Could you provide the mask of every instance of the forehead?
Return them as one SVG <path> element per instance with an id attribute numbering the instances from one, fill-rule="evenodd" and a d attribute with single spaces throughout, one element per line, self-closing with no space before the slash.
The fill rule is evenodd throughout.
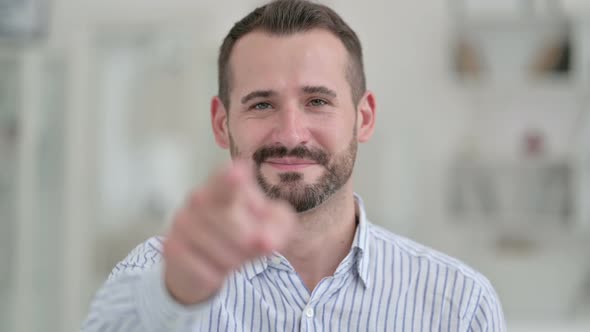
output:
<path id="1" fill-rule="evenodd" d="M 320 29 L 313 29 L 309 31 L 287 35 L 275 35 L 260 31 L 255 31 L 247 34 L 236 42 L 230 58 L 232 95 L 239 94 L 251 89 L 274 89 L 278 90 L 309 85 L 325 85 L 337 90 L 347 87 L 346 70 L 348 63 L 348 53 L 341 41 L 329 31 Z"/>

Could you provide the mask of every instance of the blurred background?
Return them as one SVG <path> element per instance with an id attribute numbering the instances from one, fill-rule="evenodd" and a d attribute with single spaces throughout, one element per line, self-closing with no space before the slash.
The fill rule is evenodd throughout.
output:
<path id="1" fill-rule="evenodd" d="M 361 146 L 355 174 L 356 189 L 364 198 L 371 221 L 461 259 L 487 275 L 501 297 L 510 331 L 590 331 L 590 2 L 585 0 L 450 0 L 446 1 L 380 0 L 323 0 L 341 14 L 358 33 L 364 46 L 368 85 L 377 95 L 378 115 L 376 132 L 371 142 Z M 209 101 L 216 92 L 216 61 L 218 45 L 233 23 L 264 1 L 115 0 L 0 0 L 0 331 L 77 331 L 91 299 L 116 262 L 149 236 L 164 232 L 170 215 L 189 189 L 202 183 L 212 169 L 228 161 L 228 152 L 215 147 L 209 123 Z"/>

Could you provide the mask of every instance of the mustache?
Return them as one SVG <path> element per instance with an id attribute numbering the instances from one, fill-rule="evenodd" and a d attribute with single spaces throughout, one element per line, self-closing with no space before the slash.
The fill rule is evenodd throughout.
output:
<path id="1" fill-rule="evenodd" d="M 329 155 L 321 149 L 315 148 L 310 148 L 300 145 L 290 150 L 286 147 L 281 145 L 276 145 L 272 146 L 264 146 L 257 150 L 253 155 L 253 159 L 258 166 L 268 159 L 271 158 L 276 158 L 291 157 L 303 159 L 308 159 L 314 161 L 320 165 L 327 166 L 329 161 Z"/>

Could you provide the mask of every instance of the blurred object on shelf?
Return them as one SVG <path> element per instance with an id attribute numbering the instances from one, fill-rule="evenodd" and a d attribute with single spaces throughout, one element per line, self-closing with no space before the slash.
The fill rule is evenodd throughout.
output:
<path id="1" fill-rule="evenodd" d="M 572 53 L 569 33 L 564 36 L 555 40 L 550 40 L 544 48 L 540 49 L 532 63 L 531 69 L 531 73 L 541 76 L 548 73 L 561 73 L 566 74 L 570 72 L 571 68 L 571 53 Z"/>
<path id="2" fill-rule="evenodd" d="M 513 0 L 485 5 L 481 2 L 467 1 L 455 1 L 455 33 L 452 49 L 456 74 L 463 79 L 471 79 L 475 78 L 487 81 L 502 81 L 511 82 L 558 76 L 567 76 L 571 73 L 572 53 L 572 32 L 570 18 L 564 15 L 561 9 L 560 1 L 555 1 L 551 4 L 540 1 L 517 1 Z M 504 15 L 491 15 L 496 12 L 504 12 Z"/>
<path id="3" fill-rule="evenodd" d="M 543 157 L 546 151 L 545 142 L 545 138 L 542 131 L 537 129 L 530 129 L 526 131 L 524 136 L 523 153 L 524 156 L 530 158 L 538 158 Z"/>
<path id="4" fill-rule="evenodd" d="M 521 232 L 527 232 L 531 228 L 546 226 L 550 227 L 555 226 L 559 227 L 569 224 L 572 209 L 571 188 L 571 172 L 569 166 L 562 161 L 533 160 L 518 162 L 487 162 L 463 159 L 457 161 L 452 171 L 452 186 L 450 206 L 452 215 L 461 220 L 479 220 L 483 219 L 499 227 Z"/>
<path id="5" fill-rule="evenodd" d="M 478 53 L 478 52 L 471 44 L 464 40 L 460 40 L 457 44 L 454 57 L 455 63 L 455 68 L 458 73 L 463 77 L 470 77 L 475 78 L 479 76 L 483 72 L 482 63 L 480 63 L 481 58 Z"/>
<path id="6" fill-rule="evenodd" d="M 451 169 L 451 179 L 450 206 L 451 215 L 461 220 L 466 217 L 478 220 L 485 218 L 491 218 L 495 216 L 499 208 L 496 194 L 493 187 L 494 177 L 478 159 L 474 150 L 466 150 L 459 155 Z M 473 138 L 468 141 L 472 142 Z"/>
<path id="7" fill-rule="evenodd" d="M 48 34 L 50 6 L 51 0 L 0 0 L 0 42 L 7 42 L 24 43 L 45 38 Z"/>
<path id="8" fill-rule="evenodd" d="M 520 256 L 525 257 L 529 256 L 538 250 L 539 246 L 537 242 L 533 240 L 529 237 L 524 237 L 519 234 L 507 232 L 500 233 L 496 241 L 495 245 L 500 255 L 505 254 L 512 256 Z"/>

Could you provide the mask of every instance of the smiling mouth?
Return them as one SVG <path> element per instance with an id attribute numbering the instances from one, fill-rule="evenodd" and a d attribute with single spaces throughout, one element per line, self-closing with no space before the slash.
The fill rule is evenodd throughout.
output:
<path id="1" fill-rule="evenodd" d="M 270 158 L 264 162 L 275 168 L 281 170 L 287 171 L 300 170 L 312 166 L 319 164 L 315 161 L 296 158 Z"/>

